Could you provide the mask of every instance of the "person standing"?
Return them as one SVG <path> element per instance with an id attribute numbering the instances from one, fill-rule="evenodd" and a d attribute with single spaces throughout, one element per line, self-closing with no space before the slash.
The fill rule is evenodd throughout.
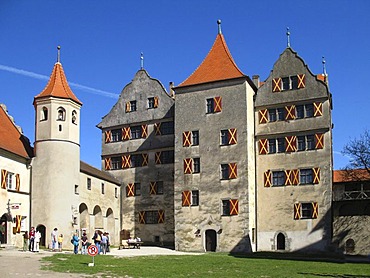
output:
<path id="1" fill-rule="evenodd" d="M 103 233 L 101 237 L 101 252 L 104 254 L 106 254 L 107 246 L 108 239 L 106 235 L 106 233 Z"/>
<path id="2" fill-rule="evenodd" d="M 31 229 L 29 233 L 29 251 L 32 251 L 33 253 L 34 247 L 34 241 L 35 235 L 35 231 L 34 227 L 31 227 Z"/>
<path id="3" fill-rule="evenodd" d="M 81 248 L 81 254 L 87 254 L 88 240 L 88 238 L 86 232 L 83 232 L 83 234 L 81 238 L 82 247 Z"/>
<path id="4" fill-rule="evenodd" d="M 23 251 L 27 251 L 28 243 L 29 238 L 28 231 L 25 231 L 23 235 Z"/>
<path id="5" fill-rule="evenodd" d="M 60 253 L 62 250 L 63 238 L 63 234 L 60 234 L 58 237 L 58 249 Z"/>
<path id="6" fill-rule="evenodd" d="M 34 241 L 34 250 L 32 251 L 36 252 L 39 252 L 39 247 L 41 236 L 41 234 L 37 229 L 35 234 Z"/>
<path id="7" fill-rule="evenodd" d="M 78 233 L 74 233 L 73 237 L 72 238 L 72 243 L 74 247 L 74 254 L 78 254 L 79 240 L 79 238 L 77 234 Z"/>
<path id="8" fill-rule="evenodd" d="M 101 233 L 100 231 L 96 230 L 92 239 L 93 239 L 95 245 L 96 245 L 98 249 L 98 253 L 99 255 L 101 251 L 101 247 L 100 245 L 101 241 L 101 237 L 100 233 Z"/>
<path id="9" fill-rule="evenodd" d="M 57 242 L 58 234 L 58 229 L 56 228 L 55 227 L 51 234 L 51 239 L 52 251 L 55 251 L 56 246 Z"/>

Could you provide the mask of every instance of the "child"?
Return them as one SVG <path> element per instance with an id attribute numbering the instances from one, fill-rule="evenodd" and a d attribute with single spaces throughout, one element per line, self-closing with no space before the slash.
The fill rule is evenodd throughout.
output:
<path id="1" fill-rule="evenodd" d="M 58 237 L 58 247 L 60 253 L 62 250 L 63 236 L 63 234 L 60 234 Z"/>

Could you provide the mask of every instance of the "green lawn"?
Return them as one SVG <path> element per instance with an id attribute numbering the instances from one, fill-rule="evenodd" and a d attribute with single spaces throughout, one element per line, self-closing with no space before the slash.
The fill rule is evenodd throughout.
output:
<path id="1" fill-rule="evenodd" d="M 92 257 L 88 256 L 68 254 L 57 254 L 50 257 L 42 258 L 49 263 L 43 265 L 43 269 L 61 272 L 81 273 L 94 275 L 95 274 L 100 277 L 198 277 L 270 277 L 340 277 L 344 278 L 365 277 L 370 277 L 370 263 L 344 263 L 339 260 L 311 260 L 303 260 L 296 257 L 284 258 L 284 254 L 272 257 L 267 255 L 234 256 L 224 253 L 209 253 L 200 255 L 162 256 L 129 257 L 95 256 L 95 266 L 89 268 L 88 264 L 92 262 Z"/>

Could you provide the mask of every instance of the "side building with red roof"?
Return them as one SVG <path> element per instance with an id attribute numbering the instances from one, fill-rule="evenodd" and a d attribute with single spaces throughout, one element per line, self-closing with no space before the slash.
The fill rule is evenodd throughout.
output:
<path id="1" fill-rule="evenodd" d="M 33 155 L 33 150 L 27 137 L 24 136 L 20 128 L 16 126 L 12 117 L 7 112 L 7 107 L 1 103 L 0 108 L 0 167 L 1 175 L 0 198 L 1 207 L 0 214 L 0 244 L 6 244 L 18 246 L 22 246 L 23 242 L 21 231 L 28 230 L 30 223 L 30 196 L 31 162 Z"/>
<path id="2" fill-rule="evenodd" d="M 355 170 L 338 170 L 334 171 L 333 180 L 332 220 L 333 232 L 333 242 L 338 249 L 342 250 L 345 254 L 354 255 L 360 254 L 365 255 L 370 254 L 370 233 L 369 229 L 370 225 L 370 173 L 369 169 L 357 169 Z"/>

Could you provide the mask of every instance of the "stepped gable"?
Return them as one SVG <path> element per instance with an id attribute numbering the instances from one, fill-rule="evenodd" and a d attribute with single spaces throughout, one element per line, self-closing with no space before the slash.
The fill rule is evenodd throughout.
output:
<path id="1" fill-rule="evenodd" d="M 34 105 L 36 99 L 44 98 L 53 97 L 57 98 L 70 99 L 79 104 L 82 105 L 82 102 L 76 97 L 72 91 L 69 86 L 61 63 L 57 62 L 55 64 L 48 83 L 42 92 L 34 98 Z"/>
<path id="2" fill-rule="evenodd" d="M 24 158 L 29 159 L 32 151 L 30 146 L 27 143 L 27 139 L 17 128 L 12 120 L 2 106 L 0 106 L 0 148 L 20 156 Z"/>
<path id="3" fill-rule="evenodd" d="M 211 49 L 206 57 L 197 69 L 184 81 L 177 87 L 182 87 L 205 83 L 224 80 L 238 78 L 242 77 L 246 77 L 237 66 L 232 57 L 229 51 L 223 35 L 219 32 Z"/>

